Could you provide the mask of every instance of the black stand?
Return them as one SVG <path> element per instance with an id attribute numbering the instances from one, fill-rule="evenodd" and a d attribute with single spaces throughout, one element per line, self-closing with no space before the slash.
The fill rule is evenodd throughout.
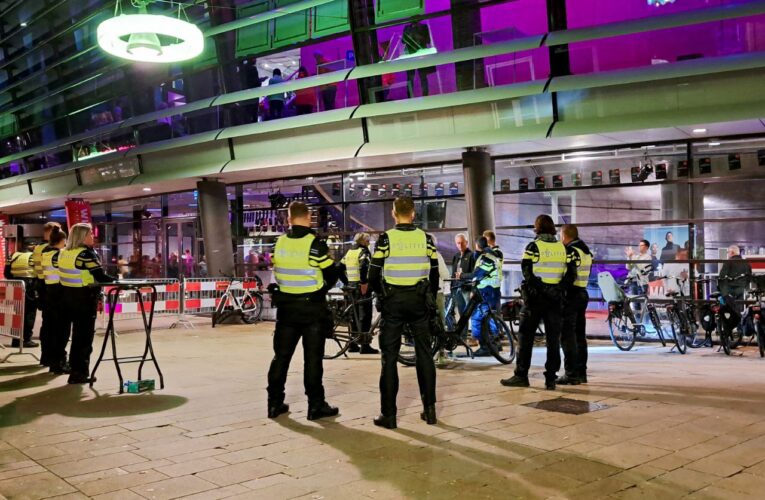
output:
<path id="1" fill-rule="evenodd" d="M 90 388 L 92 387 L 98 367 L 102 361 L 113 361 L 119 378 L 119 394 L 124 392 L 123 378 L 120 367 L 120 363 L 127 363 L 140 362 L 137 375 L 140 381 L 144 363 L 148 360 L 153 362 L 160 379 L 160 389 L 164 389 L 164 379 L 154 353 L 151 338 L 151 331 L 157 294 L 156 285 L 165 283 L 153 282 L 142 282 L 138 281 L 132 282 L 123 281 L 114 283 L 107 293 L 105 299 L 105 304 L 109 309 L 109 317 L 102 347 L 99 355 L 91 374 Z M 138 302 L 142 317 L 146 339 L 144 351 L 142 356 L 117 357 L 116 334 L 114 326 L 114 316 L 119 299 L 120 292 L 133 290 L 138 298 Z M 112 358 L 103 359 L 107 344 L 111 338 Z M 142 290 L 151 289 L 148 293 L 148 319 L 147 316 L 147 305 Z"/>

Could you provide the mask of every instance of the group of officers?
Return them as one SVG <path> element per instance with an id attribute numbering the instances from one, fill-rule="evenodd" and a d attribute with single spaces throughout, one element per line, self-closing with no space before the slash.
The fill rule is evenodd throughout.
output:
<path id="1" fill-rule="evenodd" d="M 100 283 L 111 283 L 115 279 L 104 272 L 97 254 L 93 248 L 94 243 L 92 227 L 85 223 L 73 224 L 68 236 L 58 223 L 50 222 L 44 225 L 44 242 L 13 253 L 5 268 L 5 277 L 24 281 L 25 287 L 25 309 L 22 339 L 14 339 L 12 345 L 17 346 L 22 342 L 24 347 L 38 347 L 37 343 L 31 340 L 38 309 L 43 313 L 39 336 L 41 349 L 40 364 L 47 367 L 52 374 L 69 374 L 68 384 L 81 384 L 91 382 L 89 366 L 100 294 Z M 71 334 L 70 352 L 67 359 L 66 348 Z"/>
<path id="2" fill-rule="evenodd" d="M 356 236 L 353 247 L 337 266 L 331 257 L 328 246 L 310 227 L 310 211 L 303 202 L 293 202 L 288 209 L 289 231 L 277 239 L 273 256 L 275 284 L 271 289 L 277 315 L 273 344 L 274 355 L 268 374 L 268 418 L 275 418 L 290 410 L 285 401 L 285 386 L 290 362 L 298 342 L 302 340 L 304 355 L 304 382 L 310 420 L 337 415 L 340 410 L 327 402 L 322 381 L 325 338 L 332 334 L 332 318 L 328 308 L 326 294 L 339 279 L 364 299 L 374 292 L 381 315 L 379 342 L 382 368 L 380 377 L 381 413 L 374 420 L 375 425 L 391 429 L 397 426 L 396 398 L 399 385 L 397 363 L 403 328 L 407 325 L 415 343 L 416 371 L 423 408 L 420 418 L 431 425 L 436 423 L 436 369 L 430 350 L 436 321 L 441 321 L 437 298 L 441 281 L 448 277 L 439 272 L 439 256 L 433 237 L 415 226 L 415 206 L 411 198 L 399 197 L 394 200 L 392 213 L 396 226 L 380 235 L 372 253 L 369 249 L 369 236 L 364 233 Z M 592 263 L 592 254 L 586 244 L 579 239 L 576 225 L 563 225 L 558 241 L 553 220 L 548 215 L 540 215 L 533 225 L 537 238 L 526 246 L 522 260 L 524 306 L 521 312 L 519 349 L 514 376 L 500 381 L 508 387 L 527 387 L 534 338 L 540 322 L 544 322 L 547 345 L 545 383 L 546 389 L 555 389 L 556 384 L 573 385 L 587 382 L 587 354 L 585 314 L 588 301 L 587 287 Z M 468 251 L 465 235 L 458 235 L 456 243 L 460 252 L 453 261 L 453 277 L 476 288 L 482 299 L 482 304 L 471 318 L 472 334 L 481 343 L 480 323 L 490 308 L 499 307 L 503 256 L 490 230 L 475 241 L 476 253 Z M 369 332 L 372 314 L 372 300 L 364 300 L 359 307 L 359 331 Z M 377 353 L 369 344 L 371 338 L 361 336 L 360 345 L 350 347 L 357 352 Z M 559 378 L 561 344 L 565 355 L 565 374 Z M 466 298 L 455 298 L 460 314 L 465 310 Z M 482 344 L 475 354 L 487 355 L 486 347 Z M 461 293 L 459 285 L 452 293 Z"/>

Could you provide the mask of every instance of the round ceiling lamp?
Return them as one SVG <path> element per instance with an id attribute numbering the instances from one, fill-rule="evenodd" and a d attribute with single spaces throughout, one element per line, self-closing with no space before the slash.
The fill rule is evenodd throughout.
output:
<path id="1" fill-rule="evenodd" d="M 117 0 L 114 17 L 103 22 L 97 27 L 97 40 L 100 47 L 106 52 L 117 57 L 138 62 L 163 63 L 179 62 L 189 60 L 201 54 L 204 49 L 204 36 L 200 29 L 192 23 L 181 19 L 181 14 L 185 14 L 179 3 L 179 18 L 148 14 L 147 5 L 153 0 L 132 0 L 132 5 L 138 8 L 138 14 L 122 14 L 121 1 Z"/>

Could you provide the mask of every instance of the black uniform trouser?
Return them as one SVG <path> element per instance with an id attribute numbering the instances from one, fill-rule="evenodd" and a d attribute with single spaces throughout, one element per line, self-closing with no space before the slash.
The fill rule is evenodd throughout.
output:
<path id="1" fill-rule="evenodd" d="M 564 364 L 566 376 L 577 377 L 586 375 L 588 357 L 586 335 L 586 310 L 588 305 L 589 297 L 586 288 L 574 287 L 569 291 L 564 307 L 561 334 L 561 344 L 564 355 Z"/>
<path id="2" fill-rule="evenodd" d="M 72 341 L 70 349 L 70 358 L 71 374 L 89 376 L 89 365 L 94 336 L 98 301 L 101 289 L 92 287 L 76 288 L 68 288 L 63 289 L 64 319 L 72 324 Z"/>
<path id="3" fill-rule="evenodd" d="M 367 345 L 371 344 L 372 336 L 368 334 L 371 327 L 373 312 L 373 302 L 370 297 L 372 293 L 370 289 L 367 290 L 367 295 L 362 295 L 360 288 L 355 291 L 357 301 L 364 301 L 359 303 L 358 302 L 356 313 L 359 320 L 359 325 L 354 325 L 353 327 L 354 331 L 365 332 L 360 338 L 358 342 L 362 345 Z"/>
<path id="4" fill-rule="evenodd" d="M 547 381 L 554 381 L 561 364 L 560 353 L 560 333 L 562 310 L 562 302 L 551 293 L 540 292 L 538 295 L 528 301 L 521 310 L 519 330 L 520 336 L 518 354 L 516 364 L 515 375 L 526 378 L 530 367 L 535 334 L 541 321 L 543 321 L 545 326 L 547 357 L 545 365 L 545 377 Z"/>
<path id="5" fill-rule="evenodd" d="M 50 298 L 48 294 L 47 286 L 44 281 L 39 279 L 35 281 L 37 293 L 37 308 L 42 312 L 41 317 L 41 325 L 39 331 L 40 346 L 41 350 L 41 364 L 50 364 L 50 349 L 52 346 L 52 342 L 50 338 L 50 332 L 53 321 L 50 317 Z"/>
<path id="6" fill-rule="evenodd" d="M 321 320 L 328 314 L 326 301 L 312 301 L 305 297 L 281 297 L 277 309 L 277 319 L 273 342 L 274 355 L 268 373 L 268 399 L 270 406 L 283 403 L 285 396 L 285 386 L 290 363 L 298 343 L 302 339 L 304 359 L 304 385 L 309 407 L 314 408 L 322 405 L 326 399 L 322 382 L 323 374 L 323 361 L 325 341 L 325 324 Z"/>
<path id="7" fill-rule="evenodd" d="M 57 284 L 55 285 L 46 285 L 46 305 L 43 311 L 43 324 L 48 324 L 47 339 L 43 345 L 45 350 L 43 356 L 47 356 L 50 366 L 59 366 L 65 364 L 67 355 L 66 348 L 70 336 L 72 324 L 71 319 L 65 311 L 65 290 L 63 286 Z"/>
<path id="8" fill-rule="evenodd" d="M 36 319 L 38 303 L 36 297 L 37 293 L 36 288 L 36 280 L 28 279 L 25 282 L 25 309 L 23 327 L 23 341 L 28 342 L 32 340 L 34 325 Z"/>
<path id="9" fill-rule="evenodd" d="M 399 387 L 399 381 L 397 369 L 397 362 L 404 326 L 409 324 L 415 345 L 417 379 L 422 401 L 425 406 L 436 404 L 436 372 L 431 350 L 431 334 L 429 322 L 429 312 L 425 296 L 413 288 L 398 288 L 384 299 L 382 306 L 381 330 L 379 342 L 382 356 L 382 367 L 380 379 L 381 413 L 385 416 L 393 416 L 397 414 L 396 398 Z"/>

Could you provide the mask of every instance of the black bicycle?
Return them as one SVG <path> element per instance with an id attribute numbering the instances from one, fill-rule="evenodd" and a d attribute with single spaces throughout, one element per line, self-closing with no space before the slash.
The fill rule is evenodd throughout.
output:
<path id="1" fill-rule="evenodd" d="M 628 351 L 632 349 L 638 337 L 647 337 L 647 332 L 643 320 L 646 313 L 656 331 L 662 346 L 666 346 L 666 342 L 661 325 L 658 313 L 654 304 L 649 301 L 646 294 L 630 295 L 626 292 L 634 278 L 627 278 L 621 286 L 622 296 L 620 300 L 608 302 L 608 314 L 607 321 L 611 338 L 615 346 L 622 351 Z M 639 310 L 633 310 L 633 305 L 641 305 Z M 680 349 L 678 338 L 676 336 L 675 341 L 679 351 Z M 680 352 L 685 353 L 685 347 Z"/>
<path id="2" fill-rule="evenodd" d="M 356 287 L 349 286 L 342 289 L 342 295 L 330 296 L 328 303 L 333 318 L 332 335 L 326 338 L 324 359 L 335 359 L 343 355 L 347 357 L 347 352 L 352 345 L 359 345 L 364 338 L 372 339 L 378 332 L 380 319 L 379 315 L 372 323 L 369 331 L 358 330 L 361 323 L 359 315 L 359 309 L 364 303 L 373 301 L 375 296 L 361 297 Z"/>
<path id="3" fill-rule="evenodd" d="M 753 282 L 752 287 L 748 293 L 754 297 L 754 303 L 747 306 L 743 317 L 741 323 L 742 336 L 750 338 L 746 345 L 750 345 L 756 340 L 759 350 L 760 356 L 765 358 L 765 325 L 763 325 L 762 312 L 765 305 L 762 300 L 765 295 L 765 276 L 760 275 L 753 277 Z"/>
<path id="4" fill-rule="evenodd" d="M 722 349 L 726 355 L 730 356 L 732 350 L 739 346 L 742 338 L 742 333 L 735 328 L 740 324 L 741 314 L 736 310 L 735 301 L 730 295 L 726 295 L 719 291 L 709 294 L 711 303 L 709 307 L 709 314 L 712 316 L 703 318 L 707 328 L 713 328 L 717 335 Z M 733 277 L 718 277 L 718 283 L 727 281 L 732 282 L 744 277 L 746 275 L 740 275 Z M 711 278 L 702 278 L 696 281 L 699 283 L 707 283 L 711 281 Z"/>
<path id="5" fill-rule="evenodd" d="M 515 340 L 508 325 L 496 311 L 490 309 L 489 313 L 484 317 L 481 327 L 481 338 L 482 342 L 496 359 L 504 364 L 511 364 L 515 358 Z M 467 357 L 474 358 L 474 352 L 467 342 L 468 336 L 468 325 L 472 315 L 483 302 L 481 295 L 474 284 L 471 291 L 471 297 L 464 313 L 460 317 L 453 329 L 448 327 L 433 337 L 432 355 L 434 356 L 441 350 L 452 353 L 460 347 L 465 348 Z M 402 342 L 402 352 L 399 356 L 399 361 L 406 365 L 413 366 L 416 360 L 413 348 L 413 338 L 405 332 Z M 405 344 L 409 347 L 405 352 L 403 348 Z"/>

